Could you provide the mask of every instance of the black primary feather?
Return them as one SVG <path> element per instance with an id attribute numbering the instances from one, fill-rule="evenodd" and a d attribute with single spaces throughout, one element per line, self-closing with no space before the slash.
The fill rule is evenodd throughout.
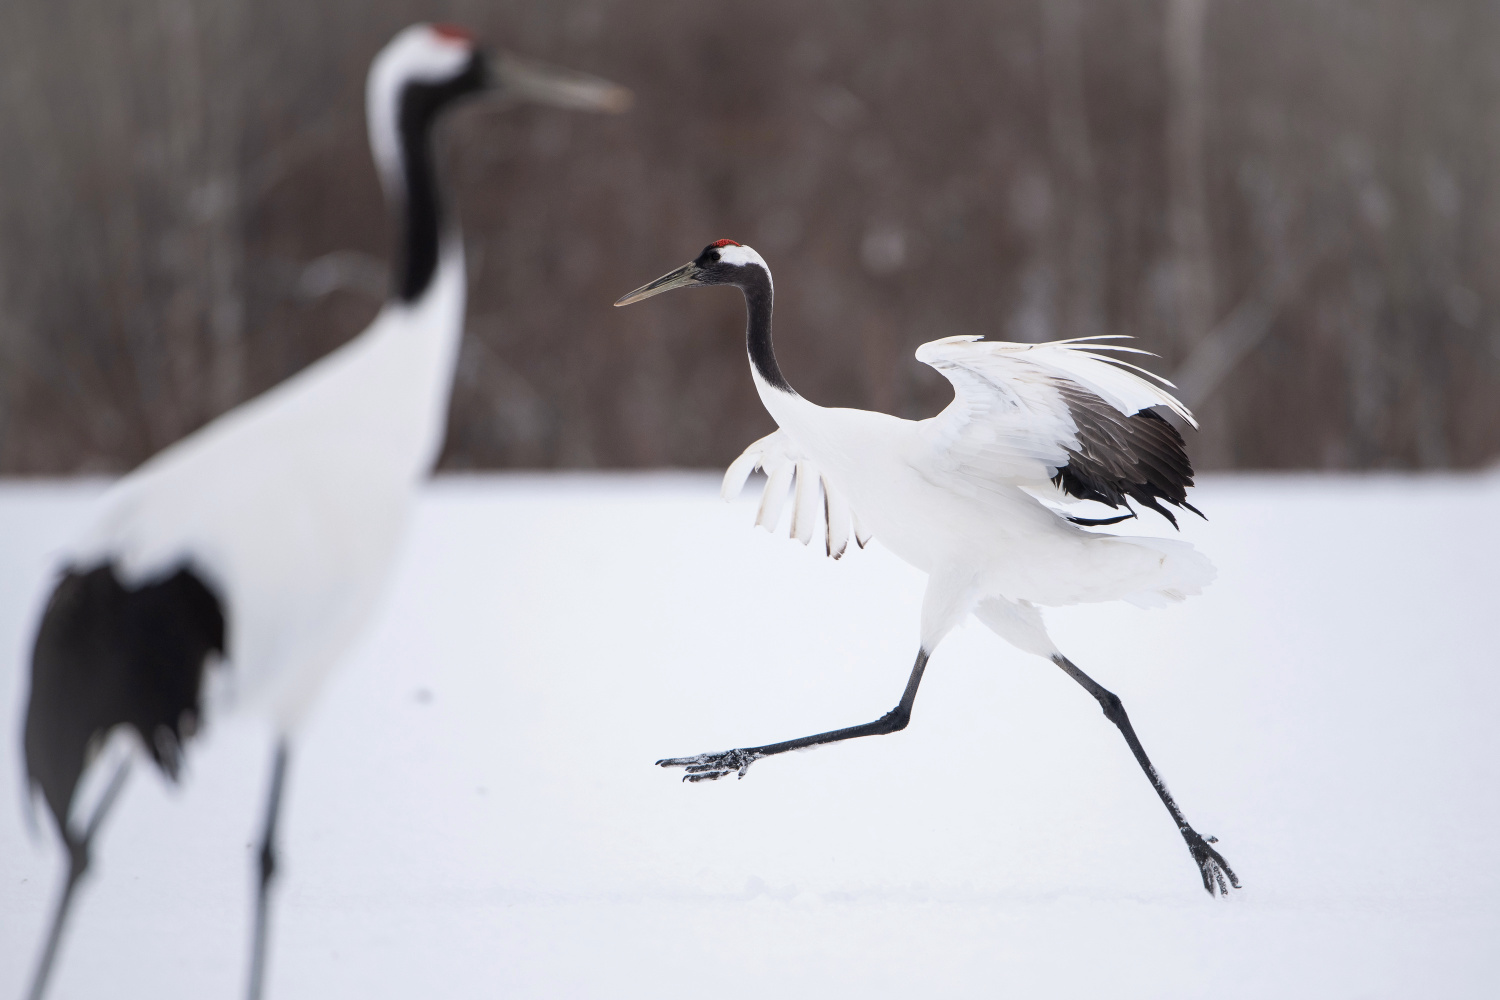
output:
<path id="1" fill-rule="evenodd" d="M 1131 513 L 1107 518 L 1084 518 L 1068 515 L 1067 520 L 1083 526 L 1103 526 L 1115 524 L 1138 517 L 1133 510 Z"/>
<path id="2" fill-rule="evenodd" d="M 51 595 L 33 646 L 31 688 L 25 724 L 24 745 L 28 778 L 40 788 L 61 830 L 65 830 L 70 804 L 84 770 L 115 725 L 131 725 L 162 770 L 175 780 L 184 743 L 197 726 L 204 667 L 209 654 L 225 652 L 225 620 L 218 597 L 190 568 L 183 566 L 161 579 L 133 588 L 122 585 L 109 562 L 87 569 L 69 569 Z"/>
<path id="3" fill-rule="evenodd" d="M 1131 498 L 1162 515 L 1176 527 L 1177 519 L 1158 500 L 1203 515 L 1186 500 L 1186 490 L 1193 485 L 1193 471 L 1180 432 L 1156 412 L 1147 408 L 1127 417 L 1093 393 L 1071 383 L 1059 382 L 1058 387 L 1077 427 L 1078 449 L 1066 449 L 1070 462 L 1058 469 L 1052 481 L 1072 496 L 1118 508 Z M 1112 523 L 1113 519 L 1097 522 Z"/>

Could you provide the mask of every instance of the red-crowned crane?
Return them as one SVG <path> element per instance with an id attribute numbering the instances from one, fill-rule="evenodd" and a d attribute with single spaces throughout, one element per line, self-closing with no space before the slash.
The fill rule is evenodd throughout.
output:
<path id="1" fill-rule="evenodd" d="M 45 988 L 75 888 L 87 868 L 92 838 L 121 787 L 131 755 L 142 753 L 175 779 L 187 741 L 213 706 L 204 701 L 220 675 L 237 708 L 259 709 L 273 721 L 277 736 L 259 855 L 249 985 L 252 1000 L 262 993 L 266 946 L 268 891 L 276 866 L 276 831 L 289 744 L 320 683 L 368 623 L 384 585 L 417 489 L 439 455 L 465 307 L 465 267 L 461 235 L 446 215 L 432 151 L 434 126 L 448 109 L 481 92 L 587 110 L 623 111 L 630 93 L 602 80 L 546 69 L 505 55 L 489 59 L 463 29 L 419 23 L 400 32 L 372 61 L 366 92 L 369 137 L 386 198 L 400 221 L 393 294 L 367 330 L 317 363 L 154 456 L 108 491 L 93 529 L 70 552 L 35 636 L 24 742 L 28 779 L 44 798 L 68 853 L 67 874 L 29 995 L 39 997 Z"/>
<path id="2" fill-rule="evenodd" d="M 773 280 L 759 253 L 732 240 L 718 240 L 687 264 L 619 299 L 619 307 L 680 287 L 727 284 L 741 290 L 748 309 L 747 346 L 755 388 L 780 430 L 752 444 L 725 473 L 724 496 L 736 496 L 756 467 L 768 474 L 757 522 L 774 532 L 789 490 L 792 494 L 791 535 L 807 543 L 821 519 L 827 553 L 839 559 L 851 538 L 862 547 L 872 536 L 929 577 L 921 615 L 920 647 L 898 706 L 874 722 L 781 742 L 657 761 L 663 767 L 683 767 L 690 782 L 746 773 L 751 764 L 767 756 L 853 738 L 894 733 L 906 727 L 928 659 L 944 636 L 971 614 L 1018 649 L 1050 659 L 1090 693 L 1119 730 L 1174 821 L 1211 896 L 1240 883 L 1221 855 L 1187 822 L 1144 750 L 1118 697 L 1089 677 L 1055 647 L 1044 626 L 1040 607 L 1117 600 L 1153 607 L 1198 593 L 1215 575 L 1211 563 L 1184 541 L 1093 533 L 1081 527 L 1112 523 L 1134 515 L 1094 520 L 1064 516 L 1044 502 L 1077 497 L 1117 507 L 1133 499 L 1177 523 L 1159 500 L 1196 512 L 1185 498 L 1193 476 L 1181 436 L 1154 408 L 1163 407 L 1191 423 L 1189 411 L 1148 374 L 1098 351 L 1145 352 L 1104 342 L 1111 337 L 1037 344 L 992 343 L 967 335 L 921 345 L 915 357 L 940 371 L 954 386 L 955 400 L 937 416 L 917 422 L 874 411 L 816 406 L 792 389 L 777 365 L 772 346 Z"/>

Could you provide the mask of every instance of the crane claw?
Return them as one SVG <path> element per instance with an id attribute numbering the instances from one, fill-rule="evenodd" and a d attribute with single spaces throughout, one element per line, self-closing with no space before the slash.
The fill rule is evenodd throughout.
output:
<path id="1" fill-rule="evenodd" d="M 1238 878 L 1220 853 L 1209 845 L 1218 841 L 1215 837 L 1204 838 L 1190 827 L 1184 827 L 1182 834 L 1199 869 L 1205 890 L 1212 896 L 1216 895 L 1227 898 L 1230 886 L 1236 889 L 1241 888 Z"/>
<path id="2" fill-rule="evenodd" d="M 700 754 L 687 757 L 662 759 L 655 762 L 658 767 L 683 767 L 687 771 L 682 780 L 688 782 L 714 780 L 736 771 L 738 778 L 744 778 L 751 764 L 767 755 L 746 749 L 735 749 L 726 752 Z"/>

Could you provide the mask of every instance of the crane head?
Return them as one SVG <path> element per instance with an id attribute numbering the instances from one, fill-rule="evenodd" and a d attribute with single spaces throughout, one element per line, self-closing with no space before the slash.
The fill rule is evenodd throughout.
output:
<path id="1" fill-rule="evenodd" d="M 480 95 L 491 95 L 509 103 L 536 102 L 578 110 L 618 113 L 628 109 L 634 98 L 628 89 L 599 78 L 549 66 L 504 53 L 489 55 L 468 31 L 455 25 L 419 23 L 400 31 L 381 51 L 372 63 L 367 82 L 367 113 L 374 156 L 388 184 L 400 180 L 403 134 L 422 129 L 441 112 L 464 99 Z"/>
<path id="2" fill-rule="evenodd" d="M 697 285 L 733 285 L 744 288 L 753 271 L 761 271 L 769 282 L 769 267 L 756 251 L 733 240 L 721 239 L 707 245 L 698 257 L 679 268 L 625 295 L 613 304 L 618 307 L 628 305 L 673 289 Z"/>

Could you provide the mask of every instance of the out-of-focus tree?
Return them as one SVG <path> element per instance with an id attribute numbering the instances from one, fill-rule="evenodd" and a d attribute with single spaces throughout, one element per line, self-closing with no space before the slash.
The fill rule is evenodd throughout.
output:
<path id="1" fill-rule="evenodd" d="M 495 45 L 614 78 L 638 91 L 637 109 L 616 120 L 527 108 L 463 113 L 442 141 L 470 251 L 470 311 L 444 464 L 450 467 L 718 465 L 769 427 L 746 374 L 736 297 L 703 293 L 631 310 L 611 310 L 612 299 L 725 235 L 757 246 L 778 274 L 778 353 L 797 384 L 814 400 L 927 416 L 947 402 L 948 385 L 910 358 L 918 342 L 961 333 L 1026 340 L 1125 332 L 1157 352 L 1205 421 L 1191 448 L 1207 467 L 1473 467 L 1500 454 L 1500 155 L 1500 11 L 1477 0 L 1166 0 L 1145 4 L 1042 0 L 622 2 L 308 0 L 11 0 L 0 8 L 0 472 L 121 470 L 339 345 L 366 324 L 382 298 L 389 228 L 363 139 L 363 75 L 370 56 L 400 25 L 423 16 L 466 22 Z"/>

